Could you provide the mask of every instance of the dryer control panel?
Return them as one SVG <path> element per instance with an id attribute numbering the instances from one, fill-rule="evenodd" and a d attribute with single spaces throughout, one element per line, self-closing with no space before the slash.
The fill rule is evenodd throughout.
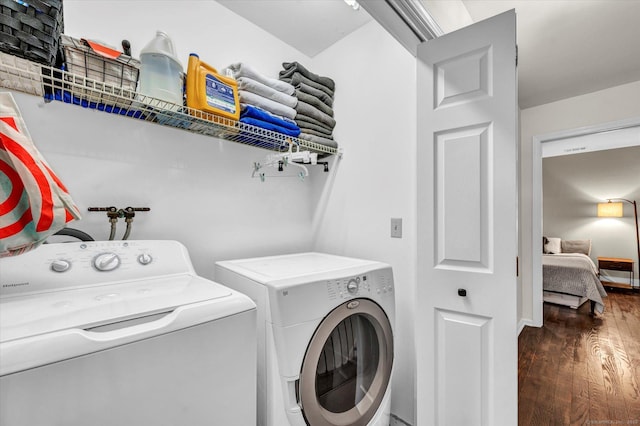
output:
<path id="1" fill-rule="evenodd" d="M 388 277 L 384 274 L 373 272 L 370 273 L 331 280 L 327 280 L 327 292 L 331 300 L 340 299 L 349 299 L 355 297 L 371 297 L 375 295 L 380 295 L 386 293 L 391 293 L 393 290 L 393 280 Z"/>

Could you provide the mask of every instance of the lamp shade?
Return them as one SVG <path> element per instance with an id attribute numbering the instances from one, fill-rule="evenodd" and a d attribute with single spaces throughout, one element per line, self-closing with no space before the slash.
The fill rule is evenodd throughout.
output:
<path id="1" fill-rule="evenodd" d="M 597 212 L 598 217 L 623 217 L 623 202 L 608 202 L 606 203 L 598 203 Z"/>

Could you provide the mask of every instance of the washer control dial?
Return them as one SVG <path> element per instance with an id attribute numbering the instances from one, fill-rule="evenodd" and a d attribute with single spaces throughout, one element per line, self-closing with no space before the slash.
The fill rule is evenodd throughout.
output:
<path id="1" fill-rule="evenodd" d="M 51 264 L 51 269 L 55 272 L 56 272 L 60 273 L 65 272 L 70 269 L 71 265 L 72 264 L 68 261 L 63 259 L 56 259 L 58 260 L 54 260 Z"/>
<path id="2" fill-rule="evenodd" d="M 347 291 L 351 294 L 356 294 L 359 288 L 359 285 L 356 279 L 350 279 L 347 284 Z"/>
<path id="3" fill-rule="evenodd" d="M 117 254 L 112 252 L 102 253 L 96 256 L 93 262 L 96 269 L 100 271 L 109 271 L 114 270 L 119 267 L 121 262 L 120 258 Z"/>
<path id="4" fill-rule="evenodd" d="M 147 253 L 143 253 L 138 256 L 138 262 L 142 265 L 146 265 L 150 264 L 153 260 L 152 256 Z"/>

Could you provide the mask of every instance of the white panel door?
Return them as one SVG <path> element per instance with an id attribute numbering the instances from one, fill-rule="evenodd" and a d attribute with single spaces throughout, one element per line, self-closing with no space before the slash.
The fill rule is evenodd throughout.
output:
<path id="1" fill-rule="evenodd" d="M 417 425 L 513 426 L 517 424 L 517 107 L 515 12 L 511 11 L 423 44 L 418 48 L 418 184 L 417 206 L 418 236 L 418 271 L 416 316 L 417 386 Z"/>

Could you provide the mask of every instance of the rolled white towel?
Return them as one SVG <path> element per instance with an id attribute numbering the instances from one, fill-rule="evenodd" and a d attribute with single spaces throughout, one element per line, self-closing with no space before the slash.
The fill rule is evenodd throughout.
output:
<path id="1" fill-rule="evenodd" d="M 296 115 L 296 110 L 288 106 L 263 97 L 255 93 L 242 90 L 238 91 L 239 98 L 241 103 L 247 104 L 259 107 L 272 113 L 278 115 L 292 119 L 294 119 Z"/>
<path id="2" fill-rule="evenodd" d="M 280 91 L 276 90 L 253 79 L 248 77 L 239 77 L 237 80 L 239 90 L 251 92 L 293 108 L 295 108 L 298 101 L 298 98 Z"/>
<path id="3" fill-rule="evenodd" d="M 262 75 L 250 66 L 245 63 L 239 62 L 230 65 L 222 71 L 222 75 L 226 75 L 226 70 L 230 70 L 233 77 L 237 79 L 241 77 L 248 77 L 281 92 L 291 95 L 294 93 L 294 87 L 289 83 Z"/>

